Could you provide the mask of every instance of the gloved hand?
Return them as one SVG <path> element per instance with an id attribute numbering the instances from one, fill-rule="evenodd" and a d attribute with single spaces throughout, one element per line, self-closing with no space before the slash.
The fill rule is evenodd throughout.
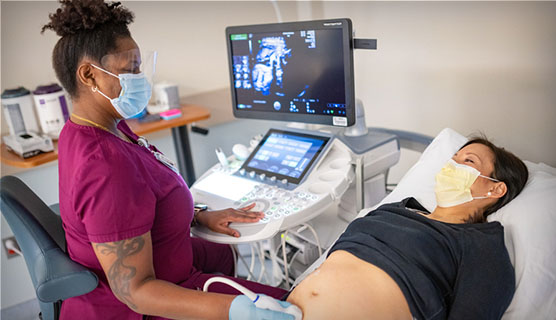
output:
<path id="1" fill-rule="evenodd" d="M 229 320 L 263 320 L 261 319 L 269 320 L 295 320 L 294 316 L 292 315 L 277 311 L 266 309 L 257 308 L 251 299 L 244 295 L 239 295 L 233 300 L 229 310 Z M 291 303 L 284 301 L 274 300 L 284 308 L 286 308 L 292 305 Z M 258 295 L 267 299 L 272 299 L 272 298 L 262 294 Z"/>

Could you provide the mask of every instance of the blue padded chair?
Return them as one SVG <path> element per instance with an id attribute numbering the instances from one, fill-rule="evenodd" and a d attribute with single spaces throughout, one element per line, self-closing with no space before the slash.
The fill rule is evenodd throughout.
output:
<path id="1" fill-rule="evenodd" d="M 60 216 L 53 211 L 24 183 L 19 179 L 13 176 L 5 176 L 0 179 L 0 209 L 13 232 L 21 249 L 39 301 L 41 312 L 38 316 L 44 320 L 58 320 L 61 306 L 63 300 L 88 293 L 97 287 L 98 281 L 97 275 L 70 259 L 66 252 L 65 236 Z"/>

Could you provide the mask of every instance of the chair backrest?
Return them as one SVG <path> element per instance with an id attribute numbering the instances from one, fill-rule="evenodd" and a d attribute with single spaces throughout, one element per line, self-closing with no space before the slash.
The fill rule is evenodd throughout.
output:
<path id="1" fill-rule="evenodd" d="M 98 281 L 97 275 L 71 260 L 65 252 L 65 238 L 61 218 L 56 214 L 24 183 L 19 179 L 13 176 L 5 176 L 0 179 L 0 210 L 11 228 L 21 249 L 39 301 L 43 320 L 50 319 L 58 319 L 61 302 L 66 299 L 88 293 L 97 287 Z"/>

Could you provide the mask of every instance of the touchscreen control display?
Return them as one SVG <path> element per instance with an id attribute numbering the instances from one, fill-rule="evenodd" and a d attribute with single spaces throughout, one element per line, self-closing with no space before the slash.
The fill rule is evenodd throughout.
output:
<path id="1" fill-rule="evenodd" d="M 328 136 L 322 136 L 271 129 L 265 136 L 243 165 L 243 169 L 247 171 L 254 171 L 258 174 L 264 174 L 268 177 L 275 176 L 278 180 L 287 179 L 288 182 L 298 184 L 310 170 L 330 139 Z"/>

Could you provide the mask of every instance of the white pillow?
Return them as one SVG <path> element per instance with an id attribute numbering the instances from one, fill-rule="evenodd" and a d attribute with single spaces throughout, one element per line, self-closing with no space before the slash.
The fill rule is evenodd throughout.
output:
<path id="1" fill-rule="evenodd" d="M 425 150 L 419 159 L 408 171 L 402 178 L 394 190 L 381 201 L 379 205 L 386 203 L 398 202 L 408 197 L 413 197 L 417 200 L 427 209 L 432 212 L 436 207 L 436 200 L 434 192 L 435 180 L 435 176 L 445 164 L 461 147 L 469 140 L 449 127 L 439 133 Z"/>
<path id="2" fill-rule="evenodd" d="M 505 241 L 516 275 L 516 291 L 512 302 L 504 315 L 504 319 L 553 319 L 556 315 L 556 208 L 551 201 L 556 194 L 556 176 L 548 172 L 556 169 L 542 164 L 536 164 L 526 161 L 525 162 L 529 169 L 530 177 L 522 193 L 508 204 L 488 217 L 488 221 L 498 221 L 505 227 Z"/>
<path id="3" fill-rule="evenodd" d="M 503 318 L 507 320 L 512 319 L 548 319 L 556 316 L 556 207 L 551 200 L 556 194 L 556 169 L 544 164 L 536 164 L 526 161 L 530 174 L 529 181 L 520 195 L 497 212 L 488 217 L 488 221 L 498 221 L 505 227 L 505 242 L 516 273 L 516 291 L 513 299 Z M 445 163 L 468 139 L 451 129 L 443 129 L 426 149 L 416 164 L 406 173 L 397 186 L 380 204 L 395 202 L 411 196 L 415 198 L 431 212 L 436 206 L 436 200 L 434 195 L 435 175 Z M 362 211 L 365 215 L 369 209 Z"/>

